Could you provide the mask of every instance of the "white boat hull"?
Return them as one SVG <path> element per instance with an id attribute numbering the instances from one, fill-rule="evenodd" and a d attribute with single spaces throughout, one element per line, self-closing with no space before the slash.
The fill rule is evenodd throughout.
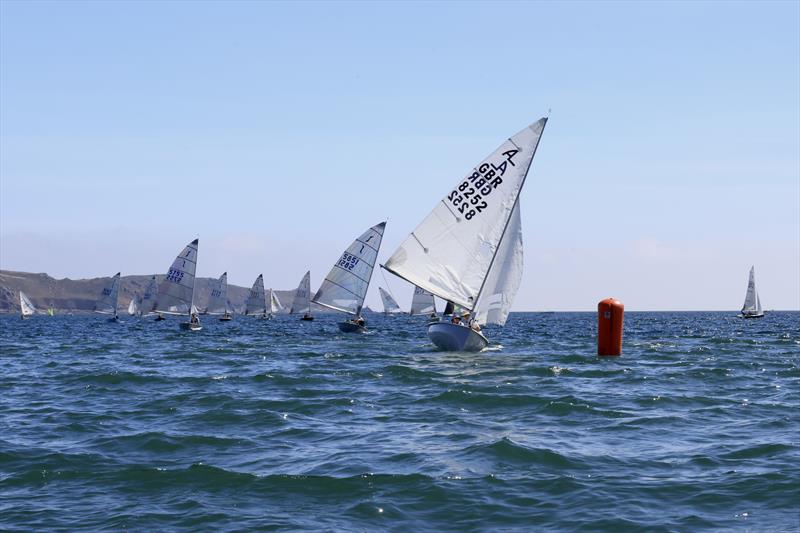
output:
<path id="1" fill-rule="evenodd" d="M 488 346 L 488 340 L 479 332 L 467 326 L 448 322 L 436 322 L 428 324 L 428 335 L 431 341 L 442 351 L 458 351 L 477 352 L 482 350 Z"/>
<path id="2" fill-rule="evenodd" d="M 200 331 L 203 327 L 199 324 L 195 324 L 187 322 L 181 322 L 179 327 L 183 330 L 196 331 Z"/>

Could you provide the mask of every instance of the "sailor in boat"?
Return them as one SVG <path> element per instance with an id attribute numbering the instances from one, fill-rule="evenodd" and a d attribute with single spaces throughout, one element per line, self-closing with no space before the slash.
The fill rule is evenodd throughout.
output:
<path id="1" fill-rule="evenodd" d="M 199 317 L 197 313 L 191 313 L 190 318 L 190 324 L 193 325 L 198 325 L 200 324 Z"/>
<path id="2" fill-rule="evenodd" d="M 155 321 L 160 321 L 165 320 L 165 318 L 161 313 L 157 313 L 157 315 L 155 319 Z"/>
<path id="3" fill-rule="evenodd" d="M 456 314 L 453 314 L 451 321 L 454 324 L 460 324 L 461 322 L 461 317 Z"/>

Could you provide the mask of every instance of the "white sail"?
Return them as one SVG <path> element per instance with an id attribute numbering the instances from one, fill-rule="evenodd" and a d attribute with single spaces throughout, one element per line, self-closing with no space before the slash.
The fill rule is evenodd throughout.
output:
<path id="1" fill-rule="evenodd" d="M 522 278 L 523 266 L 523 246 L 520 207 L 518 202 L 514 209 L 506 231 L 504 235 L 478 301 L 475 307 L 473 317 L 479 324 L 493 324 L 503 326 L 506 321 Z"/>
<path id="2" fill-rule="evenodd" d="M 304 276 L 295 292 L 293 302 L 290 308 L 290 314 L 301 313 L 310 313 L 310 270 Z"/>
<path id="3" fill-rule="evenodd" d="M 750 270 L 748 283 L 745 300 L 741 312 L 744 315 L 759 315 L 763 314 L 760 299 L 756 287 L 754 269 L 753 265 Z"/>
<path id="4" fill-rule="evenodd" d="M 395 299 L 386 291 L 381 287 L 379 287 L 379 292 L 383 305 L 385 314 L 398 313 L 402 312 L 401 308 L 397 303 Z"/>
<path id="5" fill-rule="evenodd" d="M 156 277 L 154 274 L 150 280 L 144 293 L 141 298 L 140 305 L 140 309 L 142 313 L 149 313 L 154 310 L 158 286 Z"/>
<path id="6" fill-rule="evenodd" d="M 411 315 L 430 314 L 436 312 L 435 305 L 435 300 L 433 294 L 419 287 L 415 287 L 414 294 L 413 294 L 410 312 Z"/>
<path id="7" fill-rule="evenodd" d="M 433 294 L 470 310 L 474 309 L 494 261 L 531 164 L 547 119 L 542 118 L 506 141 L 488 157 L 481 162 L 442 199 L 433 210 L 400 246 L 385 264 L 386 269 Z"/>
<path id="8" fill-rule="evenodd" d="M 320 286 L 313 299 L 314 302 L 334 310 L 357 315 L 361 312 L 376 261 L 386 223 L 382 222 L 369 229 L 356 239 L 343 253 L 334 265 Z"/>
<path id="9" fill-rule="evenodd" d="M 113 276 L 103 289 L 100 298 L 96 304 L 95 309 L 96 312 L 111 314 L 116 316 L 118 304 L 118 295 L 120 283 L 120 278 L 121 274 L 119 272 Z"/>
<path id="10" fill-rule="evenodd" d="M 131 316 L 141 315 L 141 311 L 139 305 L 139 295 L 135 294 L 131 300 L 129 304 L 127 312 Z"/>
<path id="11" fill-rule="evenodd" d="M 266 306 L 265 293 L 262 273 L 256 279 L 250 291 L 246 302 L 245 315 L 260 315 L 266 313 Z"/>
<path id="12" fill-rule="evenodd" d="M 195 277 L 198 252 L 199 240 L 195 239 L 184 248 L 174 261 L 165 278 L 159 285 L 156 301 L 155 310 L 162 312 L 185 314 L 189 313 L 193 305 Z"/>
<path id="13" fill-rule="evenodd" d="M 268 299 L 269 303 L 269 310 L 270 314 L 277 314 L 283 307 L 276 293 L 270 287 Z"/>
<path id="14" fill-rule="evenodd" d="M 227 272 L 224 272 L 217 281 L 213 283 L 210 294 L 207 308 L 207 312 L 213 314 L 220 313 L 224 313 L 228 311 L 227 302 Z"/>
<path id="15" fill-rule="evenodd" d="M 21 315 L 24 317 L 34 315 L 37 311 L 36 307 L 32 303 L 28 296 L 23 292 L 19 290 L 20 307 L 21 311 Z"/>

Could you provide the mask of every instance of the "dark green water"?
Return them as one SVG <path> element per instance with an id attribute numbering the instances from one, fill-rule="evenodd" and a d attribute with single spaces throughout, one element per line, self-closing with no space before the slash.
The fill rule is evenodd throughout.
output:
<path id="1" fill-rule="evenodd" d="M 487 331 L 494 347 L 481 354 L 438 353 L 426 341 L 423 319 L 371 317 L 369 335 L 339 334 L 333 316 L 320 316 L 313 324 L 286 317 L 267 323 L 240 317 L 228 324 L 206 319 L 201 333 L 180 332 L 176 321 L 127 320 L 112 325 L 100 317 L 0 317 L 0 530 L 246 530 L 250 529 L 393 530 L 794 531 L 800 529 L 800 313 L 774 312 L 759 320 L 739 320 L 730 313 L 627 313 L 623 358 L 595 357 L 595 316 L 589 313 L 513 314 L 506 329 Z"/>

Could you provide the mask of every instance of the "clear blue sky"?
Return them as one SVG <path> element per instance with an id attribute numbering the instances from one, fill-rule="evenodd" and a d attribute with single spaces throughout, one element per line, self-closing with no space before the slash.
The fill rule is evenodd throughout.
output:
<path id="1" fill-rule="evenodd" d="M 749 266 L 754 263 L 765 308 L 800 308 L 800 2 L 524 3 L 24 2 L 0 1 L 0 267 L 77 278 L 122 274 L 164 273 L 181 246 L 200 235 L 199 275 L 216 276 L 227 269 L 231 283 L 249 286 L 261 271 L 269 287 L 292 289 L 310 267 L 314 288 L 353 238 L 380 220 L 389 219 L 381 259 L 393 250 L 462 175 L 510 135 L 553 110 L 521 202 L 527 263 L 515 310 L 585 310 L 612 294 L 632 310 L 738 309 L 743 302 Z M 406 308 L 412 289 L 393 277 L 388 285 Z M 377 307 L 377 285 L 385 282 L 377 272 L 367 302 Z"/>

